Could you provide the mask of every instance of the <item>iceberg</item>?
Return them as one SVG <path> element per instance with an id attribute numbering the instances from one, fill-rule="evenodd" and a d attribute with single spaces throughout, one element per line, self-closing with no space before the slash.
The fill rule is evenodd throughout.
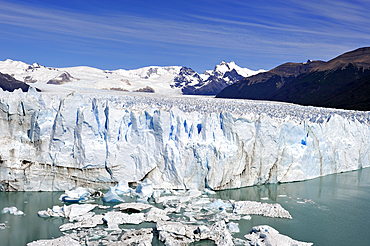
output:
<path id="1" fill-rule="evenodd" d="M 105 202 L 113 202 L 117 203 L 120 202 L 124 202 L 124 199 L 123 199 L 116 194 L 116 188 L 114 187 L 110 187 L 108 192 L 105 195 L 104 193 L 103 200 Z"/>
<path id="2" fill-rule="evenodd" d="M 74 246 L 78 246 L 82 245 L 80 243 L 69 236 L 62 236 L 60 237 L 55 239 L 51 239 L 39 240 L 28 243 L 27 246 L 36 246 L 53 245 L 65 245 Z"/>
<path id="3" fill-rule="evenodd" d="M 312 243 L 302 242 L 294 240 L 287 236 L 281 234 L 275 229 L 267 225 L 260 225 L 262 226 L 257 226 L 253 227 L 250 234 L 244 235 L 247 240 L 247 241 L 246 245 L 250 245 L 271 246 L 288 246 L 292 245 L 303 246 L 309 246 L 314 244 Z"/>
<path id="4" fill-rule="evenodd" d="M 95 189 L 106 189 L 118 185 L 114 191 L 117 195 L 128 191 L 125 181 L 129 184 L 138 184 L 136 192 L 144 197 L 153 196 L 151 188 L 156 189 L 215 191 L 270 183 L 299 181 L 370 166 L 370 113 L 302 106 L 284 103 L 241 100 L 231 100 L 201 97 L 168 97 L 135 95 L 128 93 L 112 93 L 102 94 L 73 92 L 69 94 L 31 91 L 27 93 L 16 91 L 12 93 L 4 92 L 0 94 L 0 191 L 56 191 L 71 190 L 77 187 L 87 187 Z"/>
<path id="5" fill-rule="evenodd" d="M 93 209 L 99 205 L 96 204 L 73 204 L 68 206 L 64 205 L 63 207 L 57 206 L 53 206 L 52 210 L 49 208 L 45 210 L 38 211 L 38 216 L 46 218 L 47 217 L 63 217 L 68 218 L 72 220 L 77 217 L 86 214 Z"/>
<path id="6" fill-rule="evenodd" d="M 19 211 L 16 207 L 12 206 L 13 207 L 5 207 L 2 209 L 2 213 L 7 213 L 20 216 L 25 214 L 20 210 Z"/>
<path id="7" fill-rule="evenodd" d="M 77 188 L 70 191 L 66 190 L 65 189 L 65 194 L 61 195 L 62 196 L 58 199 L 64 202 L 75 203 L 86 201 L 88 200 L 89 196 L 95 193 L 95 190 L 87 188 L 77 187 Z"/>
<path id="8" fill-rule="evenodd" d="M 152 182 L 148 179 L 144 180 L 146 181 L 140 182 L 139 182 L 135 191 L 137 195 L 138 195 L 142 198 L 148 199 L 148 198 L 152 196 L 154 191 L 152 187 Z"/>

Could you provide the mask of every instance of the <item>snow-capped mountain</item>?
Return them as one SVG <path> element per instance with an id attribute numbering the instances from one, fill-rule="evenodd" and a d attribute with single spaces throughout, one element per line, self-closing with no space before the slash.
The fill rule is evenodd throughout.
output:
<path id="1" fill-rule="evenodd" d="M 257 74 L 261 72 L 265 72 L 265 70 L 254 71 L 247 68 L 242 68 L 237 65 L 232 61 L 229 63 L 223 61 L 212 70 L 208 70 L 201 74 L 196 73 L 195 71 L 189 68 L 182 67 L 180 71 L 179 75 L 174 78 L 174 82 L 171 86 L 174 88 L 181 88 L 183 94 L 210 95 L 215 95 L 223 89 L 228 86 L 244 78 Z"/>
<path id="2" fill-rule="evenodd" d="M 171 66 L 165 67 L 153 66 L 130 70 L 119 69 L 110 71 L 84 66 L 60 68 L 56 68 L 46 67 L 35 63 L 31 65 L 20 61 L 14 61 L 9 59 L 5 61 L 0 61 L 0 73 L 9 74 L 16 79 L 43 90 L 67 89 L 74 90 L 109 90 L 135 92 L 154 92 L 159 94 L 172 95 L 188 94 L 215 95 L 225 87 L 236 82 L 245 77 L 253 75 L 262 71 L 255 71 L 237 66 L 234 62 L 227 63 L 223 62 L 218 65 L 212 70 L 207 70 L 204 74 L 199 74 L 190 68 L 178 66 Z"/>

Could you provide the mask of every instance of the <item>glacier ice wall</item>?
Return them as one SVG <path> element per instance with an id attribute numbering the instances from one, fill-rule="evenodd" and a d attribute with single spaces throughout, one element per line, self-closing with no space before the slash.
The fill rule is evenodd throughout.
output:
<path id="1" fill-rule="evenodd" d="M 198 189 L 209 188 L 217 190 L 269 183 L 298 181 L 369 166 L 370 144 L 369 112 L 360 112 L 309 107 L 280 103 L 193 97 L 164 98 L 151 96 L 80 94 L 76 92 L 64 96 L 50 93 L 38 93 L 31 89 L 28 93 L 16 92 L 0 92 L 0 190 L 58 190 L 71 189 L 77 186 L 88 186 L 94 188 L 106 188 L 116 182 L 123 180 L 135 182 L 148 178 L 156 188 Z"/>

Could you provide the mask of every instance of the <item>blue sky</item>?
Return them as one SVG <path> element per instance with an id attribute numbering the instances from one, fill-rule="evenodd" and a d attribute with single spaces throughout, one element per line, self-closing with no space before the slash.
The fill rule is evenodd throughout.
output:
<path id="1" fill-rule="evenodd" d="M 296 0 L 274 1 L 267 0 L 263 1 L 232 0 L 222 1 L 193 0 L 181 1 L 153 1 L 69 0 L 57 1 L 45 0 L 23 1 L 0 1 L 0 60 L 10 59 L 23 61 L 29 63 L 37 62 L 45 66 L 58 67 L 84 65 L 110 70 L 119 68 L 130 69 L 153 65 L 164 66 L 173 65 L 188 66 L 201 73 L 224 60 L 229 61 L 233 60 L 240 66 L 256 70 L 261 68 L 269 69 L 286 62 L 303 62 L 309 59 L 326 61 L 347 51 L 361 47 L 370 46 L 370 1 L 366 0 L 343 1 L 339 0 L 317 1 Z"/>

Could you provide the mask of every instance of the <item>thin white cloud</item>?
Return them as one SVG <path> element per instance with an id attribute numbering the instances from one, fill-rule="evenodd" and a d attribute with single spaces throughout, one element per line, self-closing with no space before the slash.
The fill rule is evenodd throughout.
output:
<path id="1" fill-rule="evenodd" d="M 79 13 L 66 10 L 27 6 L 0 0 L 0 34 L 2 33 L 1 26 L 16 26 L 29 30 L 23 35 L 42 39 L 49 38 L 54 41 L 62 36 L 58 42 L 87 43 L 101 44 L 105 42 L 111 42 L 149 46 L 156 46 L 162 48 L 162 52 L 170 52 L 170 50 L 165 51 L 167 45 L 179 47 L 186 49 L 185 47 L 229 50 L 240 54 L 259 53 L 267 57 L 269 52 L 280 54 L 295 54 L 302 53 L 302 50 L 312 50 L 304 53 L 315 54 L 330 58 L 341 51 L 351 49 L 359 43 L 370 43 L 370 21 L 365 10 L 360 5 L 342 1 L 331 1 L 313 2 L 300 0 L 294 1 L 287 1 L 279 5 L 261 5 L 255 6 L 245 1 L 236 2 L 232 1 L 234 8 L 241 6 L 258 11 L 263 15 L 245 15 L 235 16 L 221 12 L 217 15 L 206 11 L 198 14 L 184 14 L 181 18 L 163 19 L 123 14 L 119 15 L 96 15 L 84 13 Z M 7 32 L 12 32 L 8 27 Z"/>

